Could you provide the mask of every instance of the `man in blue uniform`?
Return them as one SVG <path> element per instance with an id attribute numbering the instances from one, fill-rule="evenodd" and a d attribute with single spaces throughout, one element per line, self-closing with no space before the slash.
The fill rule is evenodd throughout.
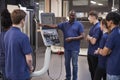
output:
<path id="1" fill-rule="evenodd" d="M 99 45 L 100 39 L 102 35 L 102 31 L 100 29 L 100 22 L 98 20 L 98 15 L 96 11 L 90 11 L 88 19 L 89 19 L 90 23 L 94 24 L 93 25 L 90 29 L 89 34 L 87 37 L 88 43 L 89 41 L 88 51 L 87 60 L 88 58 L 89 72 L 90 70 L 92 80 L 94 79 L 94 76 L 95 72 L 98 62 L 98 56 L 94 54 L 95 50 L 97 50 L 97 49 Z"/>
<path id="2" fill-rule="evenodd" d="M 71 75 L 72 73 L 73 78 L 72 80 L 78 80 L 77 74 L 78 72 L 78 58 L 80 46 L 80 40 L 84 38 L 84 32 L 83 25 L 79 22 L 75 20 L 76 15 L 75 11 L 71 10 L 69 13 L 69 21 L 61 23 L 57 25 L 52 25 L 54 26 L 49 25 L 39 24 L 40 26 L 54 28 L 58 28 L 62 30 L 64 37 L 64 45 L 65 53 L 64 51 L 65 55 L 64 53 L 65 58 L 65 62 L 66 76 L 66 80 L 71 80 Z M 74 72 L 71 73 L 71 67 L 70 65 L 72 59 L 72 69 L 73 69 L 72 71 Z"/>
<path id="3" fill-rule="evenodd" d="M 120 29 L 118 25 L 120 21 L 120 14 L 115 12 L 110 12 L 106 17 L 108 27 L 111 31 L 111 33 L 110 33 L 107 41 L 104 48 L 103 49 L 100 53 L 100 54 L 104 56 L 108 55 L 107 62 L 107 80 L 120 80 Z"/>
<path id="4" fill-rule="evenodd" d="M 11 27 L 12 23 L 9 11 L 7 9 L 3 10 L 3 12 L 1 14 L 1 27 L 2 29 L 0 35 L 0 71 L 2 71 L 2 74 L 4 79 L 2 80 L 6 80 L 5 73 L 5 51 L 4 40 L 4 36 L 8 29 Z"/>
<path id="5" fill-rule="evenodd" d="M 13 24 L 12 23 L 12 27 L 6 32 L 4 39 L 5 45 L 5 60 L 6 66 L 5 64 L 6 75 L 8 79 L 9 80 L 30 80 L 30 73 L 31 73 L 33 69 L 32 62 L 32 57 L 31 55 L 32 51 L 29 41 L 29 39 L 26 34 L 22 33 L 20 29 L 20 28 L 24 27 L 26 13 L 23 10 L 17 9 L 13 11 L 11 15 L 11 19 Z"/>

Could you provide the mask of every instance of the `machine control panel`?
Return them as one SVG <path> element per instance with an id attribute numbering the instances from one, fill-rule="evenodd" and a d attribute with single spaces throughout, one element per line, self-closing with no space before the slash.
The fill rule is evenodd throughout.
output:
<path id="1" fill-rule="evenodd" d="M 42 27 L 41 32 L 41 36 L 42 34 L 43 41 L 45 45 L 46 46 L 57 45 L 61 44 L 60 43 L 57 31 L 56 29 L 46 28 L 47 27 Z M 41 13 L 41 20 L 40 20 L 42 24 L 55 24 L 55 18 L 54 13 Z"/>

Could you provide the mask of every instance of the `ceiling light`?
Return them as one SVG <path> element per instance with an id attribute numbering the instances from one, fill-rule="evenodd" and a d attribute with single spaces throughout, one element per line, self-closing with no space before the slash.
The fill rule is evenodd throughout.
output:
<path id="1" fill-rule="evenodd" d="M 36 5 L 39 5 L 38 1 L 37 3 L 36 1 Z"/>
<path id="2" fill-rule="evenodd" d="M 91 2 L 89 3 L 96 4 L 96 2 L 94 1 L 89 1 Z"/>
<path id="3" fill-rule="evenodd" d="M 103 6 L 103 4 L 99 3 L 98 4 L 99 6 Z"/>

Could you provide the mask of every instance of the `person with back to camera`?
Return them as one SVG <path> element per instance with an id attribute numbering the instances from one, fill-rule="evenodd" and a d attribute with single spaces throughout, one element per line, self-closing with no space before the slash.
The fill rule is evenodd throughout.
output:
<path id="1" fill-rule="evenodd" d="M 32 57 L 31 52 L 32 54 L 32 48 L 31 48 L 28 36 L 22 32 L 21 32 L 20 28 L 23 28 L 25 23 L 25 18 L 26 14 L 23 10 L 17 9 L 15 9 L 11 14 L 12 26 L 6 33 L 4 38 L 5 46 L 5 61 L 6 67 L 5 65 L 6 76 L 8 79 L 9 80 L 30 80 L 30 74 L 33 70 L 32 61 Z"/>
<path id="2" fill-rule="evenodd" d="M 101 20 L 100 30 L 101 29 L 103 33 L 102 38 L 101 38 L 99 47 L 95 52 L 95 54 L 98 54 L 98 63 L 97 68 L 95 73 L 94 80 L 101 80 L 103 77 L 103 80 L 106 80 L 106 66 L 107 60 L 107 56 L 103 56 L 99 54 L 100 50 L 102 50 L 103 49 L 106 42 L 109 34 L 109 30 L 107 26 L 107 23 L 105 19 Z"/>
<path id="3" fill-rule="evenodd" d="M 119 24 L 120 20 L 120 14 L 115 12 L 111 12 L 109 13 L 108 13 L 106 17 L 107 25 L 110 30 L 110 33 L 107 41 L 104 48 L 100 51 L 100 54 L 104 56 L 108 55 L 107 60 L 107 66 L 106 70 L 107 76 L 107 80 L 120 80 L 120 28 Z"/>
<path id="4" fill-rule="evenodd" d="M 2 29 L 0 35 L 0 70 L 2 70 L 3 80 L 7 80 L 5 74 L 5 51 L 4 40 L 4 36 L 8 29 L 11 27 L 12 23 L 9 11 L 6 9 L 5 8 L 1 14 L 1 27 Z"/>
<path id="5" fill-rule="evenodd" d="M 87 57 L 89 69 L 91 75 L 91 79 L 93 80 L 94 78 L 95 73 L 98 62 L 98 57 L 95 53 L 94 55 L 95 50 L 99 47 L 99 43 L 102 35 L 102 31 L 100 29 L 100 22 L 98 20 L 98 13 L 95 11 L 91 11 L 90 10 L 88 19 L 90 22 L 91 23 L 94 25 L 90 28 L 89 34 L 86 39 L 87 39 L 88 43 L 89 41 L 88 49 L 88 53 Z"/>
<path id="6" fill-rule="evenodd" d="M 79 22 L 75 20 L 76 14 L 74 10 L 71 10 L 69 13 L 69 21 L 61 23 L 57 25 L 53 25 L 39 24 L 39 26 L 51 28 L 58 28 L 62 30 L 64 37 L 64 45 L 65 53 L 64 51 L 65 62 L 66 78 L 65 80 L 71 80 L 71 75 L 72 73 L 73 78 L 72 80 L 78 80 L 77 74 L 78 72 L 78 58 L 80 46 L 80 40 L 84 38 L 84 32 L 83 25 Z M 72 67 L 73 71 L 72 69 L 73 72 L 71 73 L 71 64 L 70 66 L 71 61 L 72 59 Z"/>

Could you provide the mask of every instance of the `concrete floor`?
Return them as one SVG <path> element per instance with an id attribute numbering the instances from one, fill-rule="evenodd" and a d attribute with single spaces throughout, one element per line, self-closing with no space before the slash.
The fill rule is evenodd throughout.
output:
<path id="1" fill-rule="evenodd" d="M 44 74 L 38 77 L 33 77 L 32 80 L 64 80 L 65 79 L 65 75 L 64 62 L 64 56 L 62 55 L 52 54 L 51 57 L 51 59 L 49 67 L 49 72 L 50 78 L 47 73 L 47 72 Z M 79 67 L 78 71 L 79 69 L 78 73 L 79 77 L 78 75 L 78 80 L 92 80 L 90 78 L 90 74 L 88 69 L 87 58 L 86 56 L 79 56 L 79 62 L 78 60 L 79 66 Z M 37 56 L 36 60 L 37 58 L 36 70 L 40 70 L 43 66 L 44 62 L 44 57 L 45 47 L 40 47 L 37 51 Z M 81 49 L 81 53 L 85 53 L 86 51 L 85 50 L 87 49 Z"/>

